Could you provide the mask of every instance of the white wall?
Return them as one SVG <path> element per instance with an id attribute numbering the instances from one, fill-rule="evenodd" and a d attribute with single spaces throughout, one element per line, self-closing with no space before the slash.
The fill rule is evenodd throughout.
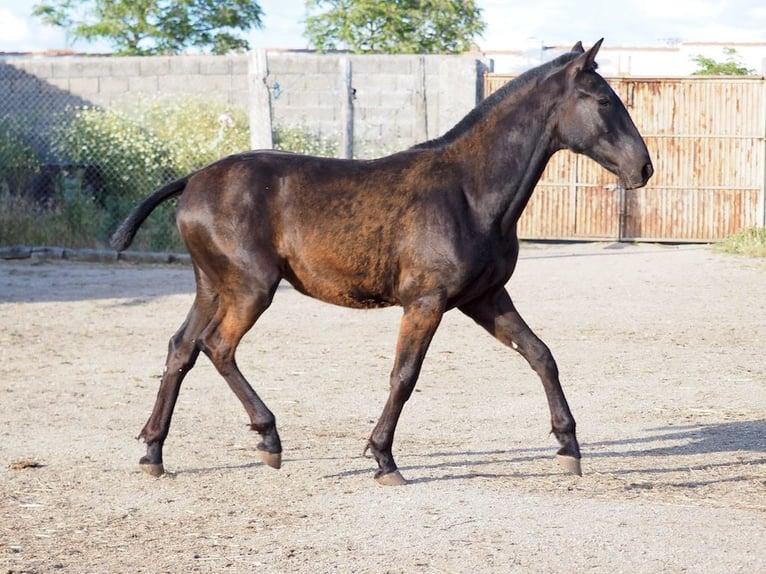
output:
<path id="1" fill-rule="evenodd" d="M 686 42 L 668 46 L 626 47 L 603 45 L 599 53 L 598 62 L 603 75 L 672 76 L 683 76 L 692 74 L 698 67 L 692 59 L 699 54 L 718 61 L 725 61 L 727 57 L 723 50 L 728 47 L 736 50 L 740 62 L 746 67 L 755 70 L 756 75 L 766 75 L 766 43 L 718 43 Z M 549 60 L 572 47 L 560 45 L 543 47 L 539 46 L 530 46 L 527 50 L 505 51 L 489 51 L 482 53 L 494 62 L 493 71 L 499 73 L 517 73 Z"/>

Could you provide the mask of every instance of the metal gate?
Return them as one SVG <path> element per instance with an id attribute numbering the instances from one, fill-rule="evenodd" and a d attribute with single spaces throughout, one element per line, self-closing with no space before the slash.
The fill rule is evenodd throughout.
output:
<path id="1" fill-rule="evenodd" d="M 624 102 L 646 142 L 654 163 L 655 174 L 646 187 L 636 190 L 623 190 L 618 184 L 617 178 L 590 159 L 567 152 L 556 153 L 547 167 L 519 223 L 519 236 L 528 239 L 568 239 L 703 242 L 718 240 L 746 227 L 766 226 L 765 184 L 766 156 L 766 80 L 761 77 L 710 77 L 694 76 L 679 78 L 612 77 L 607 80 Z M 485 95 L 489 95 L 514 76 L 488 73 L 485 77 Z"/>

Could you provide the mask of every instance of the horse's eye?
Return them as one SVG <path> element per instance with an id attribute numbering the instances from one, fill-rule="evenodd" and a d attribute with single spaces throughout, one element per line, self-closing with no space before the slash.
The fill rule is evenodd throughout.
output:
<path id="1" fill-rule="evenodd" d="M 602 97 L 597 100 L 599 106 L 604 107 L 608 106 L 610 103 L 610 102 L 609 98 L 605 97 Z"/>

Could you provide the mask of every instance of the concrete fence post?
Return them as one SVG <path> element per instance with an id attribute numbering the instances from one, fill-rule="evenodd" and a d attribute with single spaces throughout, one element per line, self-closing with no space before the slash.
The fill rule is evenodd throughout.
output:
<path id="1" fill-rule="evenodd" d="M 354 89 L 352 86 L 352 68 L 351 61 L 346 56 L 339 59 L 339 87 L 341 109 L 340 118 L 340 147 L 339 151 L 340 157 L 348 159 L 353 158 L 354 136 Z"/>
<path id="2" fill-rule="evenodd" d="M 268 84 L 268 60 L 265 48 L 249 52 L 248 67 L 249 101 L 250 149 L 269 149 L 273 148 L 272 131 L 272 119 L 270 90 Z"/>
<path id="3" fill-rule="evenodd" d="M 764 167 L 762 168 L 760 192 L 758 210 L 759 208 L 758 219 L 758 225 L 763 228 L 766 228 L 766 121 L 760 127 L 761 131 L 762 143 L 761 143 L 764 162 Z M 762 97 L 761 106 L 766 117 L 766 78 L 761 78 L 761 84 L 762 88 L 761 91 Z M 766 76 L 766 58 L 764 58 L 762 64 L 763 75 Z"/>
<path id="4" fill-rule="evenodd" d="M 426 73 L 426 61 L 424 56 L 418 56 L 415 81 L 415 111 L 413 135 L 417 143 L 423 142 L 429 139 L 428 128 L 428 107 Z"/>

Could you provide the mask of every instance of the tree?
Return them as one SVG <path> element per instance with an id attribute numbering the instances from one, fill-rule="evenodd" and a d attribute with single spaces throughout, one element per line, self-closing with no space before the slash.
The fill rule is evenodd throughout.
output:
<path id="1" fill-rule="evenodd" d="M 746 68 L 742 63 L 739 55 L 735 49 L 727 47 L 723 50 L 726 57 L 725 62 L 720 62 L 708 57 L 699 54 L 691 59 L 697 64 L 698 68 L 691 75 L 746 75 L 755 74 L 754 70 Z"/>
<path id="2" fill-rule="evenodd" d="M 50 0 L 34 5 L 32 14 L 47 24 L 63 28 L 74 38 L 89 41 L 104 39 L 110 42 L 118 55 L 142 55 L 178 53 L 192 47 L 218 54 L 249 49 L 248 42 L 236 33 L 262 27 L 262 11 L 258 3 L 250 0 Z"/>
<path id="3" fill-rule="evenodd" d="M 346 48 L 355 53 L 459 53 L 469 50 L 473 39 L 484 31 L 486 25 L 481 16 L 481 10 L 473 0 L 392 0 L 384 2 L 376 0 L 307 0 L 306 35 L 311 45 L 320 52 L 331 51 Z"/>

